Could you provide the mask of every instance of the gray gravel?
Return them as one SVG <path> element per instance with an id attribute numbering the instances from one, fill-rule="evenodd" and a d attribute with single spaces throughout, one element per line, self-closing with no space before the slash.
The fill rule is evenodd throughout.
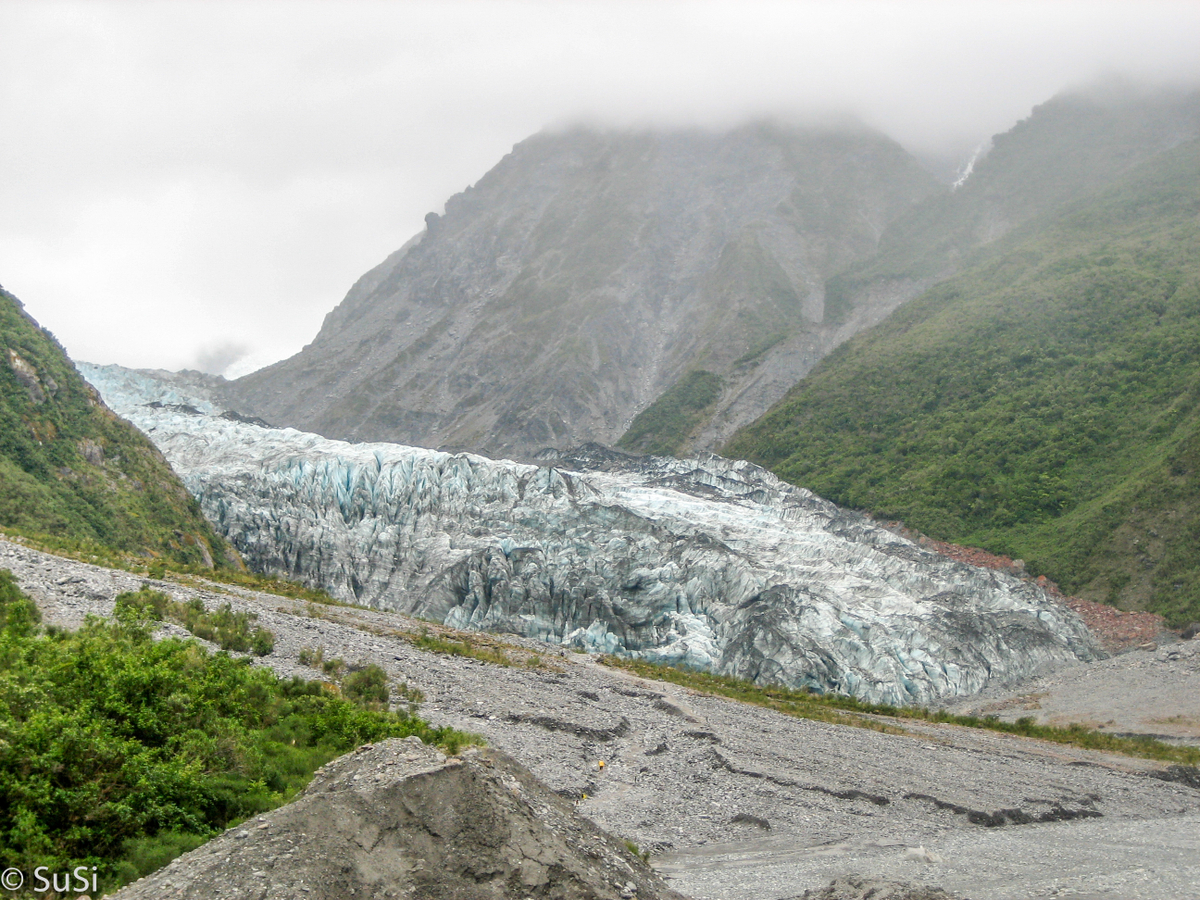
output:
<path id="1" fill-rule="evenodd" d="M 323 649 L 326 657 L 382 664 L 394 680 L 420 688 L 426 697 L 421 713 L 432 721 L 481 733 L 490 744 L 511 754 L 598 824 L 655 852 L 655 864 L 682 893 L 705 898 L 789 898 L 826 885 L 834 876 L 861 873 L 932 885 L 975 900 L 1022 897 L 1169 898 L 1196 896 L 1200 878 L 1200 789 L 1161 778 L 1158 764 L 996 734 L 944 726 L 908 726 L 910 734 L 897 735 L 797 719 L 609 670 L 578 654 L 549 651 L 553 668 L 506 667 L 418 651 L 397 632 L 422 626 L 379 611 L 323 607 L 230 588 L 202 589 L 155 582 L 180 599 L 193 596 L 255 612 L 276 635 L 276 652 L 260 662 L 287 676 L 325 677 L 297 662 L 300 649 Z M 0 540 L 0 567 L 10 568 L 53 623 L 76 624 L 87 614 L 107 615 L 116 592 L 137 588 L 144 579 L 52 557 Z M 1163 656 L 1162 677 L 1177 677 L 1179 669 Z M 513 638 L 512 644 L 544 651 L 546 646 Z M 1152 667 L 1157 655 L 1129 662 Z M 1178 689 L 1195 690 L 1186 676 Z"/>
<path id="2" fill-rule="evenodd" d="M 1148 735 L 1164 741 L 1200 747 L 1200 637 L 1192 640 L 1150 645 L 1152 649 L 1137 649 L 1094 663 L 1070 666 L 1023 683 L 1017 690 L 993 690 L 945 706 L 956 712 L 998 716 L 1009 721 L 1027 715 L 1042 723 L 1059 725 L 1078 721 L 1110 733 Z"/>
<path id="3" fill-rule="evenodd" d="M 618 840 L 597 828 L 568 802 L 547 789 L 509 756 L 491 748 L 470 748 L 452 759 L 412 738 L 365 745 L 325 765 L 295 801 L 236 827 L 115 894 L 114 900 L 238 900 L 299 897 L 314 900 L 525 900 L 532 895 L 547 900 L 685 900 Z"/>

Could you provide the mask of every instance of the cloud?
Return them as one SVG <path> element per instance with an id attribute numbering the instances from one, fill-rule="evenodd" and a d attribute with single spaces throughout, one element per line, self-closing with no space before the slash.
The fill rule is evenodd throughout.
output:
<path id="1" fill-rule="evenodd" d="M 196 357 L 194 364 L 190 367 L 199 371 L 215 375 L 224 375 L 232 367 L 246 358 L 249 353 L 249 348 L 243 344 L 233 343 L 223 343 L 202 348 Z"/>
<path id="2" fill-rule="evenodd" d="M 921 152 L 960 153 L 1008 127 L 1061 88 L 1116 71 L 1147 79 L 1200 79 L 1200 5 L 1193 2 L 692 2 L 288 2 L 6 2 L 0 5 L 0 117 L 7 137 L 0 146 L 0 278 L 81 359 L 180 368 L 233 336 L 255 359 L 297 352 L 357 277 L 422 229 L 424 215 L 479 178 L 517 142 L 543 127 L 582 120 L 619 125 L 723 125 L 754 116 L 795 117 L 845 109 Z"/>

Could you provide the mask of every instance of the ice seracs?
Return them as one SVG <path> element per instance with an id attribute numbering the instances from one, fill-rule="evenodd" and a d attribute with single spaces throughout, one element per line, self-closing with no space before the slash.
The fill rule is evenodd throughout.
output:
<path id="1" fill-rule="evenodd" d="M 458 628 L 510 632 L 574 647 L 687 665 L 765 682 L 847 692 L 868 700 L 912 705 L 968 693 L 1098 652 L 1081 621 L 1035 586 L 1009 576 L 947 560 L 745 462 L 711 456 L 689 460 L 631 457 L 592 446 L 533 465 L 382 443 L 351 444 L 289 429 L 273 429 L 226 418 L 151 374 L 85 366 L 80 368 L 112 407 L 152 437 L 213 521 L 253 567 L 323 587 L 340 599 L 436 620 Z M 149 406 L 165 393 L 172 403 Z"/>

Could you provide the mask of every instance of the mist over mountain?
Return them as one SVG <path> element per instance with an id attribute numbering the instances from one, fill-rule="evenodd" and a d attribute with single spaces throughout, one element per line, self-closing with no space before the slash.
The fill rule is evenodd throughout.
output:
<path id="1" fill-rule="evenodd" d="M 963 231 L 932 222 L 924 232 L 946 237 L 904 257 L 898 252 L 855 275 L 858 283 L 960 259 L 961 271 L 871 331 L 846 343 L 762 419 L 737 434 L 724 452 L 764 464 L 783 477 L 841 503 L 904 521 L 937 537 L 1013 555 L 1083 597 L 1162 613 L 1178 628 L 1200 617 L 1200 484 L 1198 480 L 1200 353 L 1200 140 L 1200 94 L 1179 94 L 1105 104 L 1081 97 L 1053 100 L 1006 136 L 965 188 L 955 219 L 965 230 L 996 225 L 997 238 L 961 253 Z"/>
<path id="2" fill-rule="evenodd" d="M 581 128 L 537 135 L 521 143 L 476 185 L 447 201 L 445 214 L 427 216 L 427 229 L 358 281 L 302 353 L 231 384 L 229 402 L 269 421 L 348 440 L 381 440 L 518 458 L 591 440 L 642 452 L 677 454 L 719 447 L 734 431 L 758 418 L 837 345 L 977 259 L 1013 228 L 1057 212 L 1106 186 L 1140 163 L 1198 134 L 1200 114 L 1195 94 L 1171 90 L 1148 92 L 1114 81 L 1054 97 L 1001 136 L 956 187 L 940 183 L 896 143 L 858 126 L 753 124 L 729 132 L 681 131 L 603 132 Z"/>
<path id="3" fill-rule="evenodd" d="M 1136 166 L 1200 135 L 1200 92 L 1170 88 L 1149 89 L 1115 79 L 1051 97 L 1005 133 L 997 134 L 957 188 L 928 201 L 897 220 L 881 238 L 879 254 L 839 275 L 831 289 L 839 298 L 874 281 L 900 277 L 942 277 L 972 261 L 971 254 L 989 246 L 1016 227 L 1040 216 L 1046 218 L 1114 183 Z"/>
<path id="4" fill-rule="evenodd" d="M 846 335 L 881 318 L 913 290 L 908 285 L 879 293 L 847 315 L 829 321 L 824 286 L 829 276 L 873 254 L 889 222 L 945 189 L 895 142 L 859 127 L 803 128 L 761 123 L 731 131 L 601 132 L 583 129 L 537 135 L 521 143 L 477 184 L 447 201 L 445 215 L 429 214 L 427 230 L 358 281 L 304 352 L 235 382 L 235 403 L 265 419 L 344 439 L 398 441 L 415 445 L 521 456 L 547 446 L 568 447 L 589 439 L 611 444 L 621 438 L 636 415 L 670 389 L 699 372 L 716 388 L 708 411 L 666 447 L 658 434 L 634 449 L 676 450 L 712 444 L 757 416 Z"/>

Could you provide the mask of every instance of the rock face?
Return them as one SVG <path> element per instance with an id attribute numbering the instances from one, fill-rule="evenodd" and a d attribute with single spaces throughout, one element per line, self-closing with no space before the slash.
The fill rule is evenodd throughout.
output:
<path id="1" fill-rule="evenodd" d="M 767 682 L 846 692 L 871 700 L 907 704 L 969 694 L 1061 663 L 1094 657 L 1097 648 L 1078 618 L 1033 585 L 1004 574 L 946 560 L 743 461 L 629 457 L 596 447 L 537 466 L 386 444 L 348 444 L 290 430 L 271 429 L 196 411 L 203 401 L 150 406 L 165 388 L 151 377 L 116 368 L 85 369 L 111 402 L 153 438 L 200 501 L 203 510 L 254 568 L 298 578 L 350 601 L 436 620 L 454 627 L 510 632 L 579 648 L 672 662 Z"/>
<path id="2" fill-rule="evenodd" d="M 872 254 L 889 222 L 927 197 L 947 191 L 893 141 L 859 127 L 797 128 L 760 124 L 721 134 L 698 131 L 603 133 L 582 129 L 537 135 L 521 143 L 474 186 L 448 200 L 444 215 L 427 217 L 427 229 L 359 280 L 301 354 L 232 383 L 232 405 L 271 421 L 342 439 L 394 441 L 444 449 L 523 457 L 546 446 L 567 447 L 591 440 L 614 445 L 637 413 L 690 373 L 700 369 L 721 380 L 722 390 L 711 411 L 712 429 L 689 445 L 712 447 L 739 425 L 752 421 L 842 339 L 884 316 L 919 286 L 896 282 L 846 315 L 826 315 L 825 282 L 830 275 Z"/>
<path id="3" fill-rule="evenodd" d="M 366 746 L 325 766 L 296 801 L 228 832 L 114 895 L 121 900 L 184 898 L 306 897 L 312 900 L 342 900 L 346 898 L 419 898 L 423 900 L 518 900 L 534 896 L 551 900 L 683 900 L 619 841 L 576 813 L 571 804 L 535 780 L 526 769 L 501 751 L 472 749 L 453 759 L 411 737 Z"/>

